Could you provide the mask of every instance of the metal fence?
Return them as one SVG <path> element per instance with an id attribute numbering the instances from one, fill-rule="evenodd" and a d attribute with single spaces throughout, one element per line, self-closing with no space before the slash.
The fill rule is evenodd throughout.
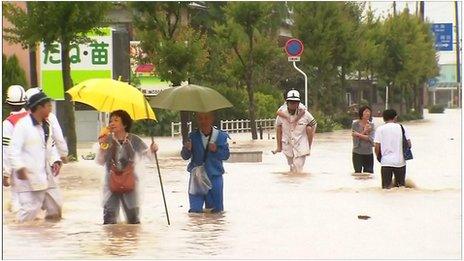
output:
<path id="1" fill-rule="evenodd" d="M 181 123 L 179 122 L 171 122 L 171 137 L 178 136 L 176 135 L 181 135 Z M 192 123 L 190 122 L 186 123 L 188 124 L 189 132 L 193 131 L 192 130 Z"/>
<path id="2" fill-rule="evenodd" d="M 236 133 L 249 132 L 251 131 L 250 120 L 220 120 L 220 129 L 227 132 L 232 133 Z M 262 130 L 274 130 L 275 119 L 271 118 L 272 119 L 260 119 L 256 120 L 256 127 L 258 130 L 262 127 Z M 173 137 L 181 134 L 181 123 L 179 122 L 176 123 L 172 122 L 171 125 L 171 136 Z M 192 128 L 191 122 L 188 122 L 189 132 L 191 132 Z"/>
<path id="3" fill-rule="evenodd" d="M 222 130 L 226 131 L 230 133 L 250 132 L 251 131 L 250 120 L 232 120 L 222 121 L 221 119 L 220 125 Z M 260 127 L 264 130 L 269 130 L 274 129 L 274 127 L 275 119 L 260 119 L 256 120 L 256 128 L 259 129 Z"/>

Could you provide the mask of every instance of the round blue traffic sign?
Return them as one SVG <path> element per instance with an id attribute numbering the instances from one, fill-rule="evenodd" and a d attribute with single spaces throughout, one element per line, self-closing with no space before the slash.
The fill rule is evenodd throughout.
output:
<path id="1" fill-rule="evenodd" d="M 285 45 L 285 50 L 288 56 L 301 56 L 301 53 L 302 55 L 304 49 L 303 44 L 299 39 L 297 39 L 293 38 L 288 40 Z"/>
<path id="2" fill-rule="evenodd" d="M 429 87 L 433 87 L 438 83 L 438 79 L 436 78 L 432 78 L 427 81 L 427 82 L 429 86 Z"/>

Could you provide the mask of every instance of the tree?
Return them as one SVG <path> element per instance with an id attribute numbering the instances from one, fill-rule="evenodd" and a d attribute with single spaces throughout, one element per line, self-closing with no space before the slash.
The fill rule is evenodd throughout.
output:
<path id="1" fill-rule="evenodd" d="M 384 21 L 381 45 L 382 54 L 378 69 L 379 77 L 380 81 L 386 83 L 389 87 L 389 93 L 394 102 L 400 105 L 400 112 L 409 112 L 413 103 L 416 105 L 416 110 L 422 115 L 418 101 L 419 90 L 424 82 L 428 79 L 438 74 L 438 67 L 436 57 L 436 52 L 433 46 L 434 42 L 430 31 L 427 24 L 421 21 L 419 17 L 410 14 L 407 8 L 403 12 L 395 16 L 390 16 Z M 402 107 L 405 102 L 407 107 Z"/>
<path id="2" fill-rule="evenodd" d="M 14 55 L 8 58 L 3 54 L 2 57 L 2 100 L 4 105 L 6 100 L 7 90 L 9 86 L 14 85 L 20 85 L 27 89 L 27 82 L 24 70 L 20 67 L 19 62 L 16 56 Z M 10 111 L 8 106 L 4 106 L 3 106 L 2 115 L 3 113 L 3 119 L 9 115 Z"/>
<path id="3" fill-rule="evenodd" d="M 310 96 L 308 96 L 312 109 L 315 110 L 333 111 L 333 105 L 330 100 L 335 86 L 335 78 L 338 72 L 334 59 L 334 49 L 338 47 L 335 42 L 337 30 L 340 26 L 339 20 L 336 18 L 341 14 L 336 2 L 297 2 L 292 4 L 294 25 L 293 30 L 294 35 L 303 42 L 305 49 L 301 59 L 301 63 L 303 71 L 307 72 L 310 84 L 309 89 Z"/>
<path id="4" fill-rule="evenodd" d="M 8 29 L 4 29 L 5 36 L 12 41 L 29 44 L 39 42 L 43 42 L 48 49 L 52 43 L 57 42 L 61 44 L 61 56 L 62 72 L 64 91 L 66 91 L 74 85 L 71 78 L 70 59 L 69 53 L 72 44 L 90 42 L 89 38 L 85 36 L 89 32 L 94 31 L 98 33 L 100 31 L 96 27 L 102 24 L 107 10 L 111 7 L 111 3 L 107 2 L 77 2 L 67 1 L 63 2 L 29 2 L 27 13 L 23 10 L 11 4 L 7 3 L 3 5 L 5 14 L 8 14 L 9 20 L 13 25 L 13 28 Z M 63 122 L 65 136 L 68 144 L 70 156 L 77 159 L 75 121 L 73 106 L 69 95 L 66 95 L 63 104 L 64 117 Z"/>
<path id="5" fill-rule="evenodd" d="M 379 62 L 381 59 L 380 47 L 381 41 L 381 31 L 382 29 L 380 19 L 375 17 L 370 5 L 363 20 L 359 30 L 360 31 L 359 36 L 360 36 L 359 49 L 363 51 L 359 53 L 358 59 L 356 59 L 357 64 L 355 66 L 358 72 L 358 79 L 363 78 L 367 79 L 370 85 L 370 87 L 375 94 L 373 82 L 377 79 L 377 68 L 379 68 Z"/>
<path id="6" fill-rule="evenodd" d="M 339 2 L 338 7 L 340 10 L 340 16 L 337 18 L 340 20 L 336 35 L 335 42 L 337 47 L 334 50 L 334 61 L 338 69 L 338 76 L 340 80 L 341 88 L 337 88 L 338 94 L 334 96 L 339 98 L 334 100 L 334 104 L 343 104 L 340 98 L 343 98 L 348 86 L 347 85 L 347 76 L 357 71 L 355 67 L 362 51 L 359 47 L 361 40 L 360 33 L 362 17 L 362 13 L 364 9 L 364 3 L 348 2 Z"/>
<path id="7" fill-rule="evenodd" d="M 292 3 L 294 24 L 293 30 L 295 37 L 301 39 L 305 46 L 305 50 L 302 56 L 302 62 L 303 70 L 309 73 L 310 83 L 311 81 L 309 98 L 312 103 L 311 107 L 315 110 L 321 110 L 325 113 L 332 114 L 340 110 L 341 105 L 344 98 L 347 86 L 347 76 L 356 71 L 356 66 L 360 51 L 359 49 L 360 39 L 361 15 L 364 8 L 363 4 L 347 2 L 298 2 Z"/>
<path id="8" fill-rule="evenodd" d="M 180 86 L 182 81 L 187 81 L 195 76 L 196 73 L 200 71 L 208 59 L 208 53 L 206 49 L 206 37 L 199 32 L 190 27 L 186 20 L 188 13 L 188 2 L 133 2 L 129 4 L 133 9 L 134 23 L 138 37 L 141 41 L 141 48 L 148 54 L 147 62 L 154 63 L 156 73 L 162 80 L 166 80 L 172 82 L 173 86 Z M 186 142 L 188 138 L 188 130 L 187 126 L 188 116 L 187 112 L 181 112 L 181 129 L 183 142 Z"/>
<path id="9" fill-rule="evenodd" d="M 227 48 L 223 49 L 225 53 L 225 61 L 224 68 L 228 74 L 233 75 L 239 86 L 245 84 L 248 96 L 248 110 L 252 135 L 252 139 L 257 139 L 256 118 L 256 114 L 254 94 L 255 90 L 257 72 L 264 70 L 273 57 L 282 57 L 282 50 L 277 46 L 278 28 L 282 24 L 286 8 L 282 2 L 228 2 L 224 9 L 226 17 L 225 22 L 215 26 L 215 31 L 219 38 L 222 38 Z"/>

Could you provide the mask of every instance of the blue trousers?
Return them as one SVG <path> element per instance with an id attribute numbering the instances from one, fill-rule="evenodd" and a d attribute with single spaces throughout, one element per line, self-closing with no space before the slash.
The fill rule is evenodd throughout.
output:
<path id="1" fill-rule="evenodd" d="M 223 203 L 223 178 L 221 174 L 216 176 L 209 176 L 212 186 L 211 190 L 205 195 L 193 195 L 189 194 L 190 212 L 200 213 L 203 212 L 203 205 L 205 205 L 205 208 L 213 208 L 212 212 L 220 212 L 224 210 Z"/>

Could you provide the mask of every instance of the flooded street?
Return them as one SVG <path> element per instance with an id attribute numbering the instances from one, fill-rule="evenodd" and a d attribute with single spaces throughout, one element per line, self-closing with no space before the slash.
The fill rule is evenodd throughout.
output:
<path id="1" fill-rule="evenodd" d="M 188 214 L 188 206 L 186 162 L 179 157 L 181 139 L 157 138 L 160 149 L 159 158 L 171 223 L 167 225 L 156 167 L 150 166 L 142 178 L 142 196 L 141 225 L 102 225 L 101 184 L 103 169 L 92 161 L 83 160 L 63 166 L 60 183 L 64 197 L 63 219 L 58 222 L 39 220 L 29 224 L 17 224 L 8 209 L 10 194 L 8 189 L 3 188 L 3 259 L 89 259 L 112 258 L 132 259 L 179 258 L 338 258 L 352 259 L 406 258 L 423 259 L 427 258 L 454 259 L 461 257 L 461 110 L 446 110 L 445 114 L 426 114 L 426 120 L 406 123 L 412 140 L 414 159 L 408 162 L 406 179 L 414 188 L 381 190 L 380 164 L 375 161 L 375 173 L 371 179 L 358 179 L 352 175 L 351 151 L 352 145 L 350 130 L 344 130 L 316 135 L 312 154 L 306 161 L 304 174 L 287 174 L 288 168 L 283 154 L 274 155 L 270 152 L 275 146 L 275 140 L 250 141 L 251 134 L 231 134 L 231 150 L 263 150 L 263 163 L 225 163 L 224 186 L 224 214 Z M 78 152 L 85 153 L 91 150 L 89 144 L 81 144 Z M 368 220 L 358 219 L 358 215 L 370 216 Z"/>

